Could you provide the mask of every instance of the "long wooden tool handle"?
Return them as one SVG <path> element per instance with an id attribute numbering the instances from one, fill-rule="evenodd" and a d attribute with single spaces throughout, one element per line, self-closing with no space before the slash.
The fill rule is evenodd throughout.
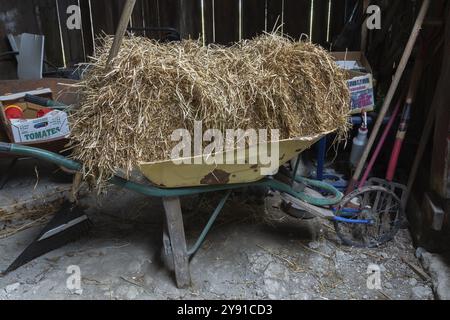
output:
<path id="1" fill-rule="evenodd" d="M 398 160 L 403 143 L 408 127 L 412 105 L 414 101 L 419 81 L 421 77 L 424 64 L 420 55 L 416 59 L 414 67 L 412 73 L 408 92 L 400 124 L 397 133 L 396 138 L 389 163 L 386 175 L 386 181 L 392 181 L 397 167 Z"/>
<path id="2" fill-rule="evenodd" d="M 406 100 L 406 102 L 411 104 L 414 102 L 416 95 L 417 91 L 425 64 L 421 53 L 420 52 L 418 56 L 416 59 L 414 67 L 412 73 L 408 92 Z M 423 51 L 422 49 L 421 47 L 421 51 Z"/>
<path id="3" fill-rule="evenodd" d="M 406 205 L 412 189 L 419 167 L 421 161 L 426 147 L 430 136 L 432 131 L 434 121 L 437 107 L 438 103 L 433 103 L 429 111 L 425 125 L 423 131 L 419 144 L 409 176 L 407 184 L 407 189 L 404 196 L 404 205 Z"/>
<path id="4" fill-rule="evenodd" d="M 108 59 L 106 64 L 106 68 L 109 68 L 112 60 L 116 57 L 118 53 L 129 22 L 136 2 L 136 0 L 127 0 L 122 13 L 116 32 L 112 46 L 109 53 Z"/>
<path id="5" fill-rule="evenodd" d="M 424 0 L 414 25 L 407 44 L 389 89 L 378 117 L 371 134 L 367 145 L 363 153 L 352 178 L 348 186 L 347 193 L 353 189 L 360 176 L 378 133 L 384 118 L 393 98 L 406 66 L 411 54 L 422 25 L 430 4 L 430 0 Z"/>
<path id="6" fill-rule="evenodd" d="M 362 25 L 361 30 L 361 50 L 364 54 L 366 52 L 367 44 L 368 29 L 367 26 L 367 18 L 365 18 Z M 369 4 L 370 0 L 364 0 L 363 3 L 363 14 L 365 17 Z"/>
<path id="7" fill-rule="evenodd" d="M 118 54 L 123 37 L 126 31 L 127 26 L 130 20 L 136 1 L 137 0 L 127 0 L 122 13 L 112 46 L 109 53 L 108 59 L 106 65 L 106 69 L 111 68 L 111 62 Z M 71 201 L 75 202 L 77 198 L 78 191 L 80 187 L 82 180 L 82 174 L 79 172 L 75 173 L 72 185 Z"/>

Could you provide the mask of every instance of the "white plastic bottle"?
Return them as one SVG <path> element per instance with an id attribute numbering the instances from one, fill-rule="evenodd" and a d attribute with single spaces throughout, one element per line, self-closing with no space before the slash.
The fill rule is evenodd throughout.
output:
<path id="1" fill-rule="evenodd" d="M 350 162 L 353 166 L 357 166 L 360 159 L 362 155 L 368 140 L 367 135 L 368 135 L 368 131 L 366 127 L 365 126 L 361 126 L 358 131 L 358 135 L 357 136 L 353 138 L 352 150 L 351 151 L 350 158 Z"/>

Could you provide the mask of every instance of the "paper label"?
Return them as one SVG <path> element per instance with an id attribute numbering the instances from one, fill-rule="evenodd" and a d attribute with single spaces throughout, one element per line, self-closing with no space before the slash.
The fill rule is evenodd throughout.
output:
<path id="1" fill-rule="evenodd" d="M 347 81 L 348 86 L 351 94 L 351 104 L 352 112 L 371 111 L 375 105 L 374 101 L 373 82 L 371 74 L 366 74 L 366 75 L 355 77 Z"/>

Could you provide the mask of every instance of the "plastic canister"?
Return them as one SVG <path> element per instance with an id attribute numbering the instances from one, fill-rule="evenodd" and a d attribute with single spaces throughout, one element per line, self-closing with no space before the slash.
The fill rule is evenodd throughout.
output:
<path id="1" fill-rule="evenodd" d="M 358 135 L 357 136 L 353 138 L 352 150 L 351 151 L 350 158 L 350 162 L 353 166 L 357 166 L 360 159 L 362 155 L 368 140 L 367 135 L 368 135 L 368 131 L 366 127 L 361 126 L 358 131 Z"/>

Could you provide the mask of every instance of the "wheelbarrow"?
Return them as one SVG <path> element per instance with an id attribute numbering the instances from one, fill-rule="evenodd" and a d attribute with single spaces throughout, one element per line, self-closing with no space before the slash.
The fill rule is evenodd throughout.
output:
<path id="1" fill-rule="evenodd" d="M 155 163 L 141 163 L 138 168 L 153 184 L 137 183 L 116 175 L 109 181 L 113 184 L 148 196 L 162 198 L 165 211 L 165 226 L 163 232 L 163 246 L 161 255 L 166 266 L 174 272 L 178 288 L 190 286 L 191 280 L 189 268 L 189 261 L 198 250 L 233 190 L 248 187 L 262 187 L 273 192 L 279 192 L 288 205 L 286 213 L 298 218 L 317 217 L 333 222 L 338 235 L 344 244 L 359 247 L 376 247 L 392 239 L 399 227 L 399 221 L 403 214 L 400 200 L 393 192 L 380 186 L 363 187 L 345 196 L 332 186 L 321 181 L 308 179 L 296 175 L 298 163 L 291 169 L 283 165 L 273 176 L 262 176 L 256 173 L 255 165 L 213 165 L 209 167 L 194 164 L 184 166 L 176 165 L 169 160 Z M 223 196 L 197 239 L 191 247 L 187 248 L 180 201 L 181 197 L 217 191 L 223 192 Z M 45 150 L 22 145 L 0 142 L 0 153 L 5 153 L 38 158 L 74 171 L 80 171 L 83 165 L 61 155 Z M 279 141 L 281 163 L 287 162 L 319 140 L 322 135 L 317 136 Z"/>

